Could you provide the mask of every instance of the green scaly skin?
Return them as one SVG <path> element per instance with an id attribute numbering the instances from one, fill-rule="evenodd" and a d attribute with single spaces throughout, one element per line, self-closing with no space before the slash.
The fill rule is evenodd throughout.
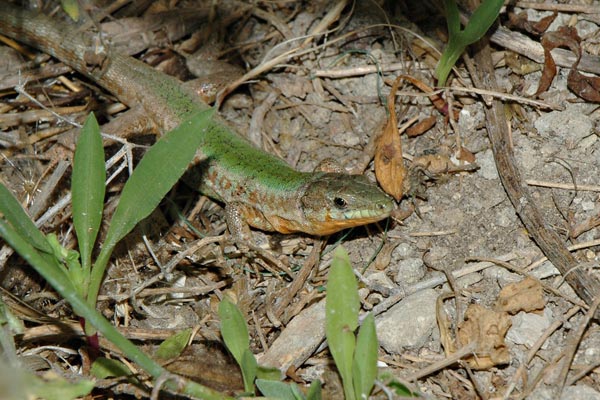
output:
<path id="1" fill-rule="evenodd" d="M 225 203 L 228 226 L 235 237 L 243 237 L 248 230 L 248 225 L 264 230 L 284 233 L 303 232 L 314 235 L 327 235 L 349 227 L 371 223 L 387 218 L 393 209 L 393 200 L 363 176 L 320 172 L 309 173 L 296 171 L 280 159 L 254 147 L 216 116 L 206 131 L 203 142 L 198 151 L 195 170 L 198 186 L 202 192 Z M 168 131 L 196 112 L 210 108 L 198 96 L 174 78 L 164 74 L 131 57 L 111 53 L 109 48 L 99 57 L 90 57 L 90 51 L 98 48 L 97 34 L 88 35 L 64 23 L 58 23 L 48 17 L 5 4 L 0 15 L 0 32 L 48 53 L 92 79 L 119 98 L 122 102 L 131 107 L 141 107 L 159 130 Z"/>

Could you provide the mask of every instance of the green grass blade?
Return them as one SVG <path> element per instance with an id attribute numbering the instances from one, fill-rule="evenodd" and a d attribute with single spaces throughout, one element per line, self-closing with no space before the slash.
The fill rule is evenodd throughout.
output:
<path id="1" fill-rule="evenodd" d="M 79 137 L 74 157 L 71 189 L 72 194 L 73 223 L 77 235 L 82 266 L 84 271 L 90 271 L 92 253 L 101 222 L 104 200 L 106 175 L 103 145 L 99 126 L 92 112 L 86 120 Z"/>
<path id="2" fill-rule="evenodd" d="M 246 323 L 244 318 L 238 307 L 225 297 L 220 303 L 218 311 L 221 322 L 221 334 L 227 348 L 233 356 L 237 363 L 242 366 L 243 354 L 245 350 L 249 349 L 249 335 Z"/>
<path id="3" fill-rule="evenodd" d="M 136 168 L 124 187 L 119 203 L 112 218 L 105 242 L 92 271 L 88 300 L 89 304 L 95 304 L 101 282 L 110 256 L 116 244 L 135 227 L 137 223 L 149 215 L 157 206 L 164 196 L 182 175 L 192 160 L 204 136 L 202 131 L 210 125 L 214 110 L 210 109 L 198 113 L 164 136 L 149 149 Z"/>
<path id="4" fill-rule="evenodd" d="M 347 252 L 342 247 L 338 247 L 335 252 L 327 286 L 326 307 L 326 335 L 329 348 L 343 381 L 344 391 L 347 400 L 354 399 L 354 392 L 352 380 L 352 369 L 355 346 L 354 332 L 358 325 L 358 313 L 360 304 L 357 285 Z"/>
<path id="5" fill-rule="evenodd" d="M 269 380 L 257 379 L 256 381 L 256 385 L 262 394 L 267 397 L 276 399 L 281 400 L 296 400 L 296 396 L 294 394 L 290 385 L 283 382 Z"/>
<path id="6" fill-rule="evenodd" d="M 0 183 L 0 212 L 17 233 L 22 237 L 27 239 L 35 248 L 44 252 L 44 253 L 51 254 L 52 250 L 45 237 L 38 229 L 13 195 L 4 185 Z"/>
<path id="7" fill-rule="evenodd" d="M 119 204 L 113 216 L 107 237 L 106 242 L 114 245 L 133 229 L 137 223 L 149 215 L 158 205 L 164 196 L 183 174 L 193 158 L 202 139 L 202 130 L 207 127 L 214 112 L 212 109 L 196 114 L 173 130 L 167 133 L 148 150 L 124 186 Z"/>
<path id="8" fill-rule="evenodd" d="M 438 86 L 444 86 L 450 72 L 465 49 L 467 45 L 462 45 L 458 43 L 459 39 L 453 36 L 451 36 L 446 48 L 443 53 L 436 67 L 434 74 L 438 80 Z"/>
<path id="9" fill-rule="evenodd" d="M 488 30 L 492 25 L 498 16 L 501 8 L 504 2 L 503 0 L 484 0 L 471 16 L 468 23 L 462 33 L 462 34 L 467 45 L 473 43 L 481 38 Z"/>
<path id="10" fill-rule="evenodd" d="M 139 365 L 156 379 L 165 375 L 166 370 L 156 363 L 127 339 L 107 320 L 94 308 L 88 304 L 77 292 L 64 273 L 57 273 L 57 266 L 49 263 L 25 238 L 21 237 L 13 227 L 4 219 L 0 217 L 0 236 L 16 251 L 43 277 L 49 282 L 60 295 L 70 303 L 75 313 L 83 317 L 116 346 L 131 360 Z M 184 388 L 180 387 L 178 382 L 171 380 L 167 380 L 164 386 L 181 393 L 186 393 L 199 398 L 210 400 L 232 399 L 211 389 L 189 381 Z"/>
<path id="11" fill-rule="evenodd" d="M 361 326 L 357 337 L 357 341 L 353 364 L 353 379 L 356 397 L 358 399 L 367 399 L 373 387 L 377 374 L 377 367 L 378 345 L 373 314 L 369 313 Z"/>
<path id="12" fill-rule="evenodd" d="M 306 396 L 306 400 L 321 400 L 322 398 L 322 393 L 321 382 L 318 380 L 314 380 L 311 384 L 308 391 Z"/>
<path id="13" fill-rule="evenodd" d="M 245 392 L 250 393 L 254 393 L 254 383 L 256 376 L 258 365 L 256 358 L 249 348 L 246 348 L 243 353 L 242 357 L 242 361 L 240 365 L 242 373 L 244 384 L 244 388 Z"/>
<path id="14" fill-rule="evenodd" d="M 474 12 L 464 30 L 460 30 L 459 12 L 455 0 L 446 0 L 446 14 L 449 36 L 449 41 L 439 61 L 434 74 L 438 80 L 438 86 L 444 86 L 448 76 L 452 68 L 467 46 L 480 39 L 492 25 L 499 13 L 504 0 L 485 0 Z"/>
<path id="15" fill-rule="evenodd" d="M 445 0 L 445 6 L 446 16 L 448 31 L 449 35 L 452 36 L 460 33 L 460 17 L 458 8 L 455 0 Z"/>

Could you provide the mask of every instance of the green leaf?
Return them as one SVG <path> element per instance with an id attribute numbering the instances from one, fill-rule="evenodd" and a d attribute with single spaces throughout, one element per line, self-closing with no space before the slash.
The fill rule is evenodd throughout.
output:
<path id="1" fill-rule="evenodd" d="M 352 369 L 355 346 L 354 332 L 358 325 L 358 313 L 360 305 L 357 285 L 347 252 L 340 246 L 335 251 L 327 285 L 326 306 L 326 334 L 328 345 L 342 379 L 346 400 L 354 400 L 354 392 L 352 378 Z"/>
<path id="2" fill-rule="evenodd" d="M 221 302 L 220 302 L 218 311 L 221 322 L 221 334 L 223 337 L 224 343 L 240 367 L 242 366 L 242 358 L 245 350 L 249 349 L 249 335 L 245 320 L 238 307 L 234 304 L 225 296 Z"/>
<path id="3" fill-rule="evenodd" d="M 0 327 L 7 326 L 8 330 L 3 332 L 0 336 L 10 333 L 15 334 L 22 334 L 25 329 L 22 320 L 13 314 L 10 308 L 6 306 L 1 297 L 0 298 Z M 7 349 L 3 349 L 6 354 Z"/>
<path id="4" fill-rule="evenodd" d="M 480 6 L 474 12 L 464 30 L 460 30 L 459 12 L 455 0 L 446 0 L 446 14 L 449 36 L 449 41 L 439 61 L 435 71 L 439 86 L 444 86 L 447 78 L 452 68 L 460 56 L 468 45 L 480 39 L 492 25 L 498 15 L 503 4 L 503 0 L 484 0 Z"/>
<path id="5" fill-rule="evenodd" d="M 373 387 L 378 372 L 377 367 L 378 345 L 373 314 L 369 313 L 361 326 L 357 338 L 353 367 L 353 378 L 355 393 L 357 399 L 367 399 Z"/>
<path id="6" fill-rule="evenodd" d="M 321 400 L 322 396 L 322 392 L 321 383 L 319 380 L 316 380 L 311 383 L 306 398 L 308 400 Z"/>
<path id="7" fill-rule="evenodd" d="M 305 397 L 298 385 L 292 382 L 291 384 L 290 382 L 290 387 L 294 396 L 295 399 L 298 400 L 305 400 Z"/>
<path id="8" fill-rule="evenodd" d="M 156 357 L 165 360 L 171 359 L 177 357 L 181 354 L 188 344 L 192 334 L 192 329 L 188 328 L 171 336 L 161 343 L 155 354 Z"/>
<path id="9" fill-rule="evenodd" d="M 100 379 L 104 379 L 108 377 L 117 377 L 128 376 L 132 374 L 129 368 L 123 363 L 117 360 L 112 359 L 108 359 L 104 357 L 98 357 L 92 364 L 90 374 L 96 378 Z"/>
<path id="10" fill-rule="evenodd" d="M 91 266 L 91 256 L 102 219 L 104 201 L 106 173 L 104 162 L 104 151 L 99 126 L 92 112 L 86 120 L 80 134 L 74 156 L 71 188 L 72 192 L 72 205 L 73 223 L 77 236 L 83 269 L 89 273 Z"/>
<path id="11" fill-rule="evenodd" d="M 45 380 L 42 379 L 33 374 L 25 372 L 29 377 L 25 380 L 27 380 L 26 390 L 33 395 L 33 398 L 39 398 L 47 400 L 68 400 L 80 398 L 90 394 L 94 386 L 94 382 L 91 380 L 79 380 L 74 382 L 68 381 L 60 376 L 54 375 L 51 379 Z"/>
<path id="12" fill-rule="evenodd" d="M 255 356 L 248 348 L 243 351 L 242 358 L 240 365 L 242 373 L 244 383 L 245 391 L 252 393 L 254 392 L 254 383 L 256 376 L 257 366 L 257 362 Z"/>
<path id="13" fill-rule="evenodd" d="M 106 240 L 110 245 L 115 244 L 133 229 L 137 223 L 149 215 L 158 205 L 164 196 L 183 174 L 194 156 L 202 140 L 203 135 L 201 131 L 208 126 L 215 110 L 211 109 L 196 114 L 173 130 L 167 133 L 148 150 L 124 186 L 118 206 L 113 216 Z"/>
<path id="14" fill-rule="evenodd" d="M 282 382 L 269 380 L 257 379 L 256 381 L 256 385 L 262 394 L 267 397 L 282 400 L 296 400 L 296 397 L 293 392 L 291 386 L 287 384 Z"/>
<path id="15" fill-rule="evenodd" d="M 13 227 L 4 219 L 0 217 L 0 236 L 32 266 L 42 276 L 50 283 L 58 293 L 70 303 L 75 313 L 95 327 L 112 343 L 119 348 L 127 358 L 138 364 L 156 379 L 165 375 L 166 371 L 128 340 L 108 321 L 93 307 L 84 300 L 77 292 L 68 279 L 55 263 L 50 263 L 31 245 L 29 241 L 20 236 Z M 179 387 L 179 382 L 167 381 L 164 385 L 171 390 L 176 390 L 194 397 L 210 400 L 230 399 L 230 398 L 204 386 L 188 381 L 183 388 Z M 58 398 L 69 398 L 64 396 L 58 396 Z"/>
<path id="16" fill-rule="evenodd" d="M 136 224 L 149 215 L 157 206 L 164 196 L 183 174 L 193 158 L 205 135 L 203 131 L 212 125 L 211 119 L 214 113 L 214 108 L 197 113 L 173 130 L 167 133 L 148 150 L 124 186 L 119 203 L 112 218 L 105 242 L 93 268 L 88 295 L 89 304 L 95 304 L 102 279 L 110 256 L 116 244 L 134 228 Z"/>
<path id="17" fill-rule="evenodd" d="M 281 372 L 278 368 L 259 365 L 256 372 L 256 376 L 261 379 L 266 380 L 270 380 L 279 381 L 281 378 Z"/>
<path id="18" fill-rule="evenodd" d="M 48 254 L 52 254 L 52 250 L 45 237 L 39 230 L 31 220 L 28 214 L 25 212 L 20 204 L 12 194 L 4 185 L 0 183 L 0 213 L 20 236 L 27 239 L 32 246 Z"/>
<path id="19" fill-rule="evenodd" d="M 78 0 L 61 0 L 61 4 L 63 8 L 63 9 L 71 19 L 75 22 L 79 20 L 80 12 L 79 5 L 77 1 Z"/>
<path id="20" fill-rule="evenodd" d="M 467 45 L 473 43 L 482 37 L 492 25 L 498 16 L 501 8 L 504 2 L 503 0 L 484 0 L 478 8 L 473 13 L 463 32 L 464 38 Z"/>

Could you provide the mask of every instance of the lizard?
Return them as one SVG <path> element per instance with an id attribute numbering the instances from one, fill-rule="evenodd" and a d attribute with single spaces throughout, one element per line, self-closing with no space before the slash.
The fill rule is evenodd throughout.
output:
<path id="1" fill-rule="evenodd" d="M 197 152 L 195 170 L 200 177 L 198 187 L 201 193 L 225 204 L 226 223 L 234 238 L 247 240 L 250 233 L 250 226 L 262 230 L 284 233 L 301 232 L 316 236 L 328 235 L 347 228 L 376 222 L 388 218 L 394 207 L 393 199 L 363 175 L 351 175 L 329 169 L 304 172 L 294 169 L 281 159 L 256 147 L 235 131 L 218 116 L 213 116 L 203 134 L 202 142 Z M 44 15 L 5 3 L 0 14 L 0 32 L 49 54 L 91 79 L 118 98 L 121 102 L 130 107 L 140 107 L 145 117 L 160 133 L 171 130 L 195 113 L 212 108 L 191 89 L 177 79 L 161 72 L 134 58 L 112 52 L 96 34 L 84 34 L 76 25 L 61 23 Z"/>

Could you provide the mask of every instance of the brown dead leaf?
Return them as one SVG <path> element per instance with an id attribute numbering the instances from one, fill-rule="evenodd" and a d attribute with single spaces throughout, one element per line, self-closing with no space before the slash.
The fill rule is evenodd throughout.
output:
<path id="1" fill-rule="evenodd" d="M 407 137 L 416 137 L 421 135 L 426 132 L 434 126 L 436 122 L 436 118 L 433 116 L 424 119 L 418 122 L 417 124 L 413 125 L 406 130 Z"/>
<path id="2" fill-rule="evenodd" d="M 475 162 L 476 158 L 475 154 L 466 148 L 461 146 L 459 150 L 457 155 L 457 159 L 466 163 L 471 164 Z"/>
<path id="3" fill-rule="evenodd" d="M 497 312 L 487 309 L 480 305 L 476 304 L 470 304 L 466 311 L 464 321 L 458 328 L 457 338 L 458 340 L 458 347 L 461 348 L 473 342 L 477 343 L 475 354 L 466 360 L 472 369 L 485 370 L 497 365 L 506 364 L 510 362 L 510 357 L 509 352 L 504 340 L 505 335 L 511 325 L 511 321 L 507 313 L 503 312 Z"/>
<path id="4" fill-rule="evenodd" d="M 429 154 L 413 158 L 411 169 L 417 169 L 426 173 L 427 176 L 433 177 L 448 173 L 469 172 L 476 170 L 480 167 L 474 163 L 475 159 L 473 154 L 469 152 L 464 154 L 465 157 L 469 158 L 468 153 L 473 156 L 473 162 L 463 165 L 456 165 L 447 155 L 438 153 L 434 154 Z"/>
<path id="5" fill-rule="evenodd" d="M 406 80 L 419 89 L 425 93 L 430 93 L 428 97 L 437 110 L 443 115 L 447 117 L 449 108 L 447 103 L 438 93 L 434 93 L 434 89 L 423 81 L 408 75 L 401 75 L 396 79 L 402 79 Z M 453 119 L 458 120 L 460 109 L 454 106 Z"/>
<path id="6" fill-rule="evenodd" d="M 436 306 L 436 315 L 440 332 L 440 338 L 445 352 L 448 357 L 471 343 L 475 343 L 475 349 L 472 356 L 465 359 L 471 368 L 482 370 L 498 365 L 510 363 L 510 356 L 504 338 L 511 324 L 510 318 L 506 312 L 495 312 L 477 304 L 470 304 L 466 311 L 463 322 L 458 326 L 457 339 L 454 341 L 447 315 L 443 310 L 443 301 L 452 295 L 447 294 L 439 297 Z"/>
<path id="7" fill-rule="evenodd" d="M 568 75 L 567 85 L 574 93 L 583 99 L 590 102 L 600 103 L 600 77 L 588 76 L 581 74 L 576 68 L 575 64 Z M 579 64 L 579 58 L 576 64 Z"/>
<path id="8" fill-rule="evenodd" d="M 567 83 L 568 87 L 578 96 L 587 101 L 594 102 L 600 102 L 600 78 L 595 76 L 587 76 L 580 73 L 577 69 L 579 63 L 582 55 L 580 46 L 581 40 L 575 27 L 562 26 L 557 31 L 547 32 L 542 38 L 541 43 L 544 49 L 545 59 L 543 72 L 536 95 L 540 94 L 547 90 L 556 74 L 556 66 L 551 54 L 551 50 L 558 47 L 567 47 L 578 57 L 572 66 L 568 76 Z"/>
<path id="9" fill-rule="evenodd" d="M 545 32 L 557 16 L 557 12 L 553 12 L 555 13 L 538 21 L 529 21 L 527 14 L 527 12 L 522 12 L 518 14 L 511 12 L 509 14 L 509 20 L 507 24 L 507 28 L 514 28 L 528 32 L 538 36 Z"/>
<path id="10" fill-rule="evenodd" d="M 396 119 L 395 106 L 395 94 L 402 79 L 402 75 L 395 80 L 388 98 L 388 121 L 384 128 L 383 134 L 377 139 L 376 151 L 374 160 L 376 176 L 377 180 L 383 189 L 398 201 L 401 199 L 404 193 L 404 180 L 407 173 L 402 156 L 402 146 Z"/>
<path id="11" fill-rule="evenodd" d="M 402 241 L 393 241 L 385 243 L 375 260 L 374 265 L 375 269 L 380 270 L 384 270 L 389 267 L 392 259 L 392 253 L 401 242 Z"/>
<path id="12" fill-rule="evenodd" d="M 529 312 L 542 309 L 546 306 L 546 301 L 543 295 L 543 288 L 539 281 L 528 277 L 522 281 L 508 285 L 502 289 L 497 299 L 495 309 L 498 311 L 504 311 L 514 315 L 521 311 Z"/>

